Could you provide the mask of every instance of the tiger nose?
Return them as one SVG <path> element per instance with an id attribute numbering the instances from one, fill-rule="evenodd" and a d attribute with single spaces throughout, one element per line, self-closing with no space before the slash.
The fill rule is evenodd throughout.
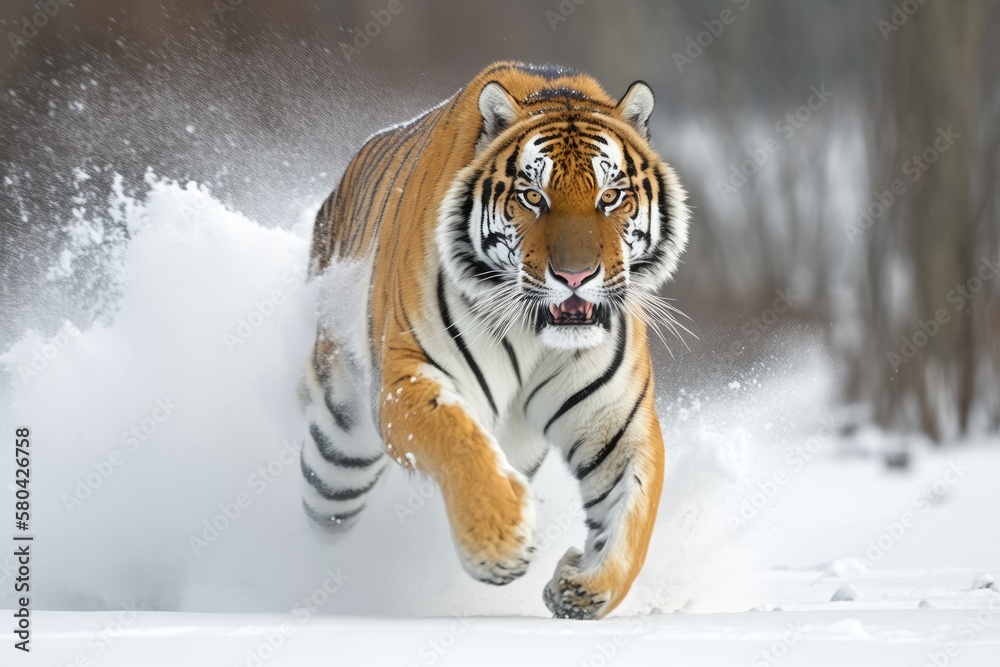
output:
<path id="1" fill-rule="evenodd" d="M 596 276 L 600 267 L 589 268 L 579 271 L 564 271 L 553 267 L 551 270 L 556 277 L 564 282 L 572 289 L 577 289 L 586 282 Z"/>

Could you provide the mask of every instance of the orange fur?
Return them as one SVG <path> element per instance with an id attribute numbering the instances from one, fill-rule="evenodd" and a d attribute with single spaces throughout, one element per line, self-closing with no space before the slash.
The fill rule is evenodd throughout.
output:
<path id="1" fill-rule="evenodd" d="M 440 207 L 449 187 L 474 158 L 483 120 L 477 102 L 486 83 L 498 81 L 518 104 L 519 121 L 565 122 L 593 111 L 635 146 L 645 162 L 661 163 L 634 127 L 620 117 L 616 104 L 592 78 L 583 75 L 543 76 L 512 63 L 498 63 L 481 72 L 451 100 L 412 123 L 376 135 L 360 150 L 318 215 L 313 238 L 311 273 L 317 275 L 336 259 L 372 259 L 369 335 L 371 357 L 377 361 L 378 427 L 387 452 L 395 461 L 433 477 L 441 487 L 455 539 L 465 559 L 495 562 L 514 571 L 526 566 L 530 551 L 531 492 L 526 479 L 507 465 L 493 436 L 449 387 L 423 350 L 413 330 L 418 326 L 433 327 L 424 305 L 435 298 L 434 277 L 441 268 L 434 241 Z M 635 414 L 628 438 L 641 491 L 634 497 L 623 526 L 623 546 L 606 556 L 596 570 L 580 571 L 580 557 L 567 554 L 550 586 L 551 594 L 600 618 L 620 604 L 643 564 L 653 528 L 663 480 L 663 441 L 654 408 L 652 370 L 644 321 L 631 316 L 630 364 L 637 383 L 645 377 L 648 389 Z M 541 280 L 550 264 L 572 271 L 602 264 L 610 274 L 623 271 L 622 233 L 595 210 L 593 178 L 580 168 L 550 186 L 558 196 L 546 223 L 523 228 L 524 270 Z M 323 334 L 318 339 L 313 360 L 320 378 L 333 354 L 332 342 Z M 576 160 L 574 146 L 564 146 L 553 160 Z M 570 98 L 538 91 L 564 88 L 580 93 Z"/>

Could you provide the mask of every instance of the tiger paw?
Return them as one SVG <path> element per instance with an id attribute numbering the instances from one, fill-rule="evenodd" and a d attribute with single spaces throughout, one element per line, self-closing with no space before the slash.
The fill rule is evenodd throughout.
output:
<path id="1" fill-rule="evenodd" d="M 454 502 L 446 502 L 458 553 L 464 569 L 477 580 L 496 585 L 505 585 L 523 575 L 527 570 L 535 549 L 531 542 L 534 525 L 534 512 L 529 485 L 513 477 L 501 477 L 493 484 L 479 484 L 477 490 Z"/>
<path id="2" fill-rule="evenodd" d="M 579 550 L 572 548 L 567 551 L 558 564 L 554 575 L 544 590 L 544 602 L 555 618 L 586 620 L 595 619 L 601 617 L 608 601 L 608 596 L 604 593 L 592 590 L 593 578 L 582 573 L 579 568 L 582 556 Z"/>

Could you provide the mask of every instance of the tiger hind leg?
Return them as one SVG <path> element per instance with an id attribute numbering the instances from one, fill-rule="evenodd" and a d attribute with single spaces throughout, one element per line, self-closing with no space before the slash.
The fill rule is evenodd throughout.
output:
<path id="1" fill-rule="evenodd" d="M 321 528 L 333 531 L 345 530 L 356 523 L 365 507 L 367 496 L 386 468 L 387 460 L 371 420 L 363 397 L 364 378 L 358 363 L 321 328 L 306 373 L 308 431 L 301 455 L 301 469 L 303 476 L 303 505 L 308 516 Z"/>

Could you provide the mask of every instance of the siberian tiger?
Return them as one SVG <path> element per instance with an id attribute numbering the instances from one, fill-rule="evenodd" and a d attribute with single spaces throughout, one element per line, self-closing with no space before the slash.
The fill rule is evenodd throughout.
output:
<path id="1" fill-rule="evenodd" d="M 571 548 L 562 558 L 542 597 L 556 618 L 602 618 L 622 601 L 644 562 L 662 490 L 664 448 L 654 404 L 653 376 L 646 332 L 662 306 L 655 294 L 675 269 L 688 237 L 685 194 L 674 172 L 649 146 L 647 125 L 655 103 L 649 86 L 636 81 L 616 104 L 592 78 L 564 68 L 503 62 L 490 66 L 450 99 L 410 122 L 377 133 L 364 144 L 317 215 L 312 239 L 310 274 L 319 277 L 331 264 L 360 266 L 359 289 L 367 326 L 360 352 L 335 316 L 321 319 L 307 374 L 309 433 L 302 454 L 306 513 L 321 526 L 340 530 L 357 522 L 369 493 L 390 461 L 431 476 L 440 487 L 461 564 L 476 579 L 501 586 L 524 574 L 531 559 L 535 513 L 530 482 L 551 446 L 557 449 L 580 484 L 588 532 L 583 551 Z"/>

